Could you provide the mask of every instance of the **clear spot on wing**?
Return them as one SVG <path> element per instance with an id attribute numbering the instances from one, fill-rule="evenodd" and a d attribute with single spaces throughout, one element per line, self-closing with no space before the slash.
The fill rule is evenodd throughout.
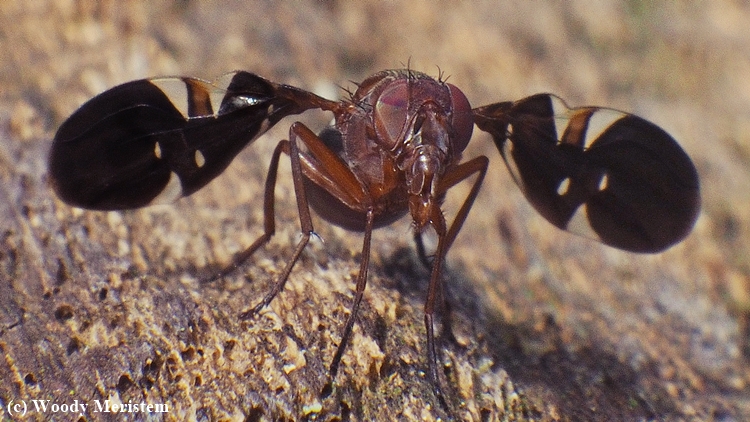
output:
<path id="1" fill-rule="evenodd" d="M 150 205 L 171 203 L 175 201 L 181 197 L 183 192 L 181 184 L 179 177 L 175 172 L 171 172 L 169 180 L 167 184 L 164 188 L 149 204 Z"/>

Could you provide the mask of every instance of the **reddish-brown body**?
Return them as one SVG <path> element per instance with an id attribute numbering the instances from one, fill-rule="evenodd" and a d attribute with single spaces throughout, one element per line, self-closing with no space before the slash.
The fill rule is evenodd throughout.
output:
<path id="1" fill-rule="evenodd" d="M 698 175 L 691 161 L 673 138 L 654 124 L 630 114 L 599 107 L 568 108 L 559 97 L 542 93 L 514 102 L 500 102 L 472 109 L 463 93 L 453 85 L 409 69 L 382 71 L 364 80 L 350 99 L 331 101 L 295 87 L 274 83 L 250 72 L 233 72 L 212 83 L 193 78 L 159 78 L 133 81 L 111 89 L 90 100 L 60 126 L 49 156 L 50 181 L 58 196 L 69 204 L 89 209 L 110 210 L 136 208 L 193 194 L 219 175 L 239 152 L 281 119 L 313 108 L 333 112 L 335 123 L 317 135 L 300 122 L 291 124 L 288 140 L 279 141 L 271 158 L 264 193 L 264 233 L 215 278 L 228 274 L 269 240 L 275 231 L 274 194 L 281 153 L 290 157 L 302 237 L 273 287 L 257 305 L 240 316 L 247 319 L 264 307 L 280 292 L 314 231 L 310 207 L 325 219 L 346 229 L 365 232 L 353 304 L 330 368 L 334 377 L 351 332 L 366 284 L 372 231 L 410 213 L 421 260 L 432 268 L 424 311 L 430 374 L 441 397 L 432 318 L 442 285 L 442 264 L 477 195 L 489 163 L 484 155 L 460 162 L 474 125 L 491 135 L 512 176 L 530 202 L 551 224 L 624 250 L 636 252 L 659 252 L 688 235 L 698 214 L 700 203 Z M 447 224 L 440 207 L 447 191 L 457 183 L 473 177 L 472 186 L 451 223 Z M 438 238 L 433 260 L 426 258 L 420 235 L 431 226 Z"/>
<path id="2" fill-rule="evenodd" d="M 429 226 L 433 227 L 439 241 L 431 264 L 431 275 L 425 307 L 425 322 L 428 333 L 428 349 L 431 376 L 438 386 L 437 355 L 434 342 L 433 318 L 436 299 L 442 289 L 441 270 L 447 252 L 466 218 L 480 187 L 488 166 L 488 158 L 481 156 L 460 164 L 461 154 L 471 137 L 474 124 L 472 109 L 464 94 L 454 86 L 412 70 L 391 70 L 378 73 L 362 82 L 351 98 L 337 103 L 321 100 L 315 106 L 335 113 L 335 124 L 317 136 L 301 123 L 294 123 L 290 129 L 290 141 L 281 141 L 272 159 L 266 186 L 266 234 L 248 249 L 242 259 L 266 241 L 273 232 L 273 189 L 280 150 L 288 153 L 291 159 L 303 236 L 293 257 L 274 288 L 261 303 L 245 315 L 252 315 L 268 304 L 282 288 L 293 264 L 308 241 L 313 229 L 308 207 L 312 207 L 322 218 L 348 229 L 364 232 L 363 250 L 352 313 L 346 323 L 341 343 L 331 365 L 331 373 L 335 375 L 365 289 L 370 253 L 371 234 L 374 228 L 389 224 L 407 213 L 411 215 L 422 260 L 427 263 L 419 234 Z M 447 224 L 440 207 L 446 192 L 449 188 L 473 175 L 477 176 L 470 192 L 451 224 Z M 308 148 L 303 151 L 298 147 L 299 140 Z"/>
<path id="3" fill-rule="evenodd" d="M 370 208 L 374 212 L 374 227 L 386 226 L 410 211 L 416 227 L 419 231 L 439 217 L 439 207 L 444 195 L 436 193 L 439 181 L 445 172 L 457 165 L 473 130 L 473 118 L 468 100 L 456 87 L 434 79 L 421 73 L 407 70 L 391 70 L 381 72 L 363 81 L 350 100 L 341 102 L 335 110 L 335 126 L 321 137 L 330 150 L 336 153 L 357 180 L 359 186 L 341 191 L 320 177 L 322 162 L 313 159 L 303 160 L 303 166 L 309 202 L 319 215 L 335 224 L 351 230 L 365 231 L 366 213 Z"/>

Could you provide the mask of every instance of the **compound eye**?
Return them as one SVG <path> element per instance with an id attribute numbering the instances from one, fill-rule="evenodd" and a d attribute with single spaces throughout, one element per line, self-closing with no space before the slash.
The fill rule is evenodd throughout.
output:
<path id="1" fill-rule="evenodd" d="M 451 94 L 452 105 L 453 109 L 451 124 L 454 131 L 453 147 L 456 152 L 460 152 L 465 149 L 472 135 L 474 123 L 474 118 L 470 104 L 467 98 L 460 89 L 451 84 L 447 84 Z"/>
<path id="2" fill-rule="evenodd" d="M 385 142 L 387 146 L 393 147 L 397 144 L 406 124 L 408 108 L 408 90 L 407 81 L 403 80 L 394 82 L 380 95 L 375 106 L 374 117 L 375 126 L 378 137 Z"/>

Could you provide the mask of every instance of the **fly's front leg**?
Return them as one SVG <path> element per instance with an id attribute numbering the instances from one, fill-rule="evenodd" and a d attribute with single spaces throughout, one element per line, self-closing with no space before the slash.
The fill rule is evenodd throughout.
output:
<path id="1" fill-rule="evenodd" d="M 292 256 L 273 287 L 260 303 L 248 311 L 241 314 L 240 318 L 249 318 L 268 305 L 283 288 L 294 265 L 314 232 L 305 187 L 305 179 L 319 186 L 351 209 L 365 210 L 366 217 L 363 247 L 359 273 L 357 279 L 355 296 L 351 311 L 344 328 L 341 340 L 330 367 L 331 378 L 335 377 L 338 366 L 351 334 L 357 311 L 361 302 L 366 285 L 370 253 L 371 236 L 374 225 L 374 211 L 367 193 L 357 178 L 342 160 L 316 135 L 301 123 L 297 122 L 290 127 L 290 141 L 281 141 L 276 148 L 267 180 L 264 211 L 266 227 L 265 233 L 249 250 L 248 255 L 252 253 L 257 244 L 266 243 L 274 231 L 273 210 L 273 194 L 280 151 L 290 155 L 294 187 L 302 232 L 302 236 Z M 301 153 L 297 141 L 303 142 L 307 148 L 307 152 Z"/>
<path id="2" fill-rule="evenodd" d="M 443 301 L 447 302 L 442 283 L 442 266 L 447 252 L 455 239 L 467 216 L 479 191 L 488 167 L 488 158 L 481 156 L 461 164 L 443 176 L 437 188 L 437 195 L 442 194 L 458 183 L 477 173 L 477 176 L 470 191 L 450 226 L 446 230 L 446 223 L 441 213 L 433 217 L 433 226 L 438 235 L 438 243 L 432 264 L 431 276 L 425 308 L 425 325 L 427 333 L 427 344 L 429 371 L 439 399 L 444 402 L 444 397 L 440 385 L 440 381 L 438 373 L 438 355 L 434 335 L 434 313 L 437 297 L 441 297 Z M 444 320 L 444 329 L 450 330 L 450 322 L 447 314 Z M 449 309 L 446 303 L 445 310 Z"/>
<path id="3" fill-rule="evenodd" d="M 250 256 L 259 246 L 266 243 L 275 232 L 274 215 L 274 193 L 280 152 L 283 152 L 290 156 L 294 189 L 298 207 L 302 236 L 292 256 L 274 285 L 261 302 L 251 309 L 242 313 L 239 318 L 246 319 L 258 313 L 262 308 L 268 305 L 283 288 L 294 266 L 314 231 L 308 203 L 302 176 L 301 154 L 297 144 L 297 139 L 302 136 L 308 136 L 309 129 L 296 122 L 290 129 L 290 141 L 282 140 L 275 149 L 266 183 L 266 189 L 264 197 L 264 234 L 247 250 L 241 254 L 243 260 Z M 304 128 L 307 131 L 300 134 L 300 128 Z"/>
<path id="4" fill-rule="evenodd" d="M 445 229 L 445 221 L 437 216 L 432 220 L 440 223 L 433 225 L 439 236 L 438 248 L 432 261 L 432 272 L 426 305 L 425 312 L 431 316 L 434 311 L 435 298 L 438 294 L 442 295 L 441 283 L 438 282 L 440 267 L 448 251 L 465 221 L 482 184 L 488 167 L 488 158 L 481 156 L 461 164 L 443 176 L 437 188 L 437 195 L 442 195 L 453 186 L 475 174 L 478 175 L 470 191 L 449 228 Z M 416 233 L 415 237 L 421 250 L 420 255 L 424 255 L 424 247 L 421 243 L 421 234 Z"/>
<path id="5" fill-rule="evenodd" d="M 339 345 L 329 368 L 331 379 L 336 376 L 340 362 L 351 334 L 355 320 L 364 292 L 366 286 L 370 255 L 371 236 L 374 224 L 374 214 L 372 210 L 369 210 L 366 215 L 366 220 L 363 245 L 359 272 L 357 278 L 355 295 L 350 314 L 346 321 Z"/>
<path id="6" fill-rule="evenodd" d="M 312 224 L 309 220 L 309 209 L 303 186 L 303 177 L 319 186 L 345 205 L 354 210 L 363 210 L 365 217 L 364 238 L 359 272 L 357 278 L 355 295 L 351 310 L 344 327 L 340 342 L 329 369 L 331 378 L 335 377 L 341 359 L 348 343 L 366 285 L 369 264 L 371 237 L 374 226 L 374 210 L 367 192 L 349 168 L 321 139 L 300 123 L 295 123 L 292 127 L 292 140 L 290 147 L 295 188 L 303 230 L 307 227 L 309 231 L 305 232 L 308 239 L 312 231 Z M 300 154 L 294 141 L 295 136 L 304 143 L 308 150 L 306 154 Z M 272 294 L 281 290 L 281 285 L 277 284 L 278 288 Z"/>

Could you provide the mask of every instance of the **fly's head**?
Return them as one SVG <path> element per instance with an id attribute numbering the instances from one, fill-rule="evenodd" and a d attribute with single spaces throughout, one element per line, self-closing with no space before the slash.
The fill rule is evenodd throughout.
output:
<path id="1" fill-rule="evenodd" d="M 386 75 L 380 82 L 377 97 L 373 99 L 373 124 L 378 143 L 393 154 L 397 167 L 404 172 L 409 198 L 410 211 L 418 231 L 428 224 L 435 224 L 440 215 L 440 198 L 442 194 L 438 189 L 440 179 L 446 170 L 457 163 L 472 134 L 474 122 L 471 107 L 465 95 L 455 86 L 414 71 L 397 71 Z"/>

